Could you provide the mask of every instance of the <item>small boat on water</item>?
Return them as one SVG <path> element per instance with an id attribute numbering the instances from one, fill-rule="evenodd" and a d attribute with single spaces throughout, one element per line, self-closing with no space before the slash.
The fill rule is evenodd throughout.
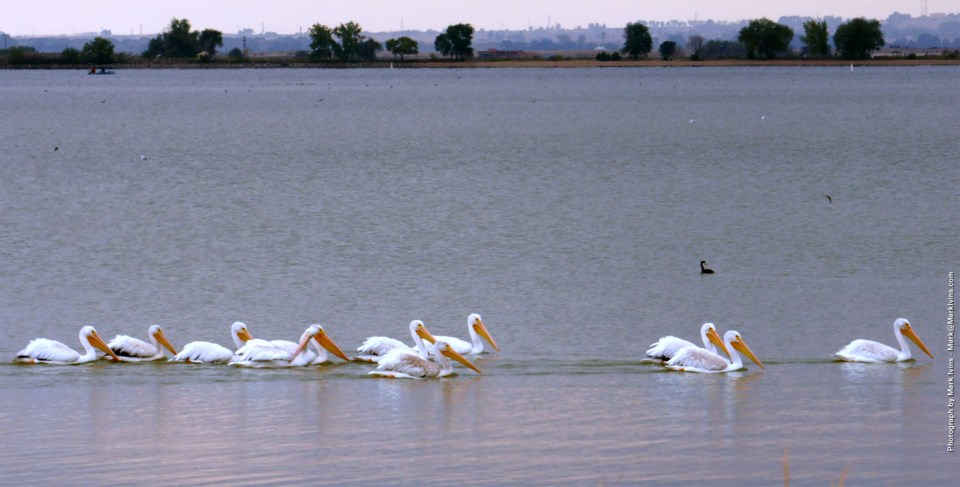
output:
<path id="1" fill-rule="evenodd" d="M 91 67 L 88 73 L 88 74 L 93 75 L 112 75 L 116 73 L 112 70 L 109 70 L 103 67 L 99 68 L 93 67 Z"/>

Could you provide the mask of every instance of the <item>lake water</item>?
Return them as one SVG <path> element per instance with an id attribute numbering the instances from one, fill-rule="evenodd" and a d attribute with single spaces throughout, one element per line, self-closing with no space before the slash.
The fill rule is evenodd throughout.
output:
<path id="1" fill-rule="evenodd" d="M 957 67 L 849 68 L 780 68 L 124 71 L 111 76 L 87 76 L 84 71 L 0 71 L 0 417 L 0 483 L 85 485 L 386 484 L 782 485 L 786 462 L 793 484 L 951 485 L 958 473 L 957 453 L 947 453 L 947 272 L 958 270 L 960 71 Z M 476 359 L 482 376 L 458 366 L 459 374 L 442 380 L 395 381 L 367 377 L 368 365 L 343 364 L 288 370 L 169 364 L 93 364 L 69 367 L 12 365 L 9 360 L 33 337 L 49 337 L 79 349 L 77 330 L 92 323 L 106 339 L 120 333 L 143 337 L 149 324 L 162 324 L 175 347 L 197 339 L 229 344 L 229 324 L 244 320 L 255 337 L 295 339 L 308 324 L 320 321 L 340 347 L 350 351 L 372 334 L 408 340 L 407 323 L 421 318 L 435 334 L 463 336 L 470 312 L 479 312 L 503 351 Z M 646 346 L 665 334 L 695 339 L 703 321 L 738 330 L 766 366 L 726 375 L 683 374 L 640 363 Z M 831 363 L 831 354 L 856 337 L 894 344 L 892 322 L 907 317 L 935 356 L 900 366 Z M 698 261 L 706 259 L 716 275 L 700 276 Z"/>

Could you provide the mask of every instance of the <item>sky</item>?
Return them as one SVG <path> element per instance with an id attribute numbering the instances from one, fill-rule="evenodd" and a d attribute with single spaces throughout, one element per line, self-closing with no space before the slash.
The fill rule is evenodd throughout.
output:
<path id="1" fill-rule="evenodd" d="M 115 35 L 155 34 L 163 30 L 173 18 L 187 18 L 195 30 L 210 28 L 229 34 L 244 28 L 288 34 L 305 31 L 316 22 L 330 26 L 353 20 L 369 32 L 386 32 L 400 30 L 442 30 L 448 25 L 462 22 L 471 24 L 479 30 L 524 29 L 559 24 L 566 29 L 598 22 L 614 28 L 636 20 L 738 20 L 765 17 L 775 20 L 782 16 L 839 16 L 845 18 L 863 17 L 882 20 L 895 11 L 920 17 L 923 0 L 552 0 L 419 0 L 397 1 L 352 0 L 0 0 L 0 30 L 14 36 L 51 35 L 68 35 L 109 30 Z M 928 13 L 960 13 L 960 0 L 926 0 Z"/>

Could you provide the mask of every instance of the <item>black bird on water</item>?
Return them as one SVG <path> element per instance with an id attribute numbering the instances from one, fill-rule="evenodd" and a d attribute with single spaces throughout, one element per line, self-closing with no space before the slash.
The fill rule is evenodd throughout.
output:
<path id="1" fill-rule="evenodd" d="M 706 261 L 703 260 L 700 262 L 701 274 L 714 274 L 714 272 L 712 269 L 708 268 L 705 267 Z"/>

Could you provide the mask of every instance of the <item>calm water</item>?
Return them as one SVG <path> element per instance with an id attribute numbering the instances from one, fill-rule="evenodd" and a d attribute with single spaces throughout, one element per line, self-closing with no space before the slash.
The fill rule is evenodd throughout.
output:
<path id="1" fill-rule="evenodd" d="M 86 76 L 82 71 L 0 72 L 0 360 L 0 479 L 5 484 L 37 483 L 91 485 L 138 482 L 161 485 L 252 484 L 657 484 L 781 485 L 786 450 L 794 483 L 826 485 L 846 472 L 848 485 L 944 485 L 956 479 L 957 455 L 947 453 L 946 342 L 947 271 L 960 269 L 956 222 L 960 176 L 960 68 L 846 68 L 122 71 L 113 76 Z M 161 363 L 38 368 L 8 364 L 13 355 L 35 336 L 58 339 L 77 349 L 79 326 L 94 323 L 102 335 L 144 335 L 149 324 L 162 323 L 176 347 L 197 339 L 229 344 L 229 323 L 244 320 L 256 337 L 295 339 L 308 324 L 319 321 L 344 349 L 355 349 L 369 334 L 404 338 L 409 320 L 422 318 L 433 333 L 464 336 L 469 312 L 480 312 L 503 351 L 477 360 L 482 376 L 467 371 L 444 380 L 392 381 L 367 378 L 368 366 L 350 364 L 293 370 L 255 370 Z M 692 338 L 705 320 L 739 332 L 768 367 L 720 376 L 673 373 L 639 363 L 646 346 L 665 333 Z M 855 337 L 894 343 L 892 321 L 906 316 L 936 356 L 905 365 L 832 364 L 830 355 Z M 718 274 L 699 276 L 701 258 Z"/>

